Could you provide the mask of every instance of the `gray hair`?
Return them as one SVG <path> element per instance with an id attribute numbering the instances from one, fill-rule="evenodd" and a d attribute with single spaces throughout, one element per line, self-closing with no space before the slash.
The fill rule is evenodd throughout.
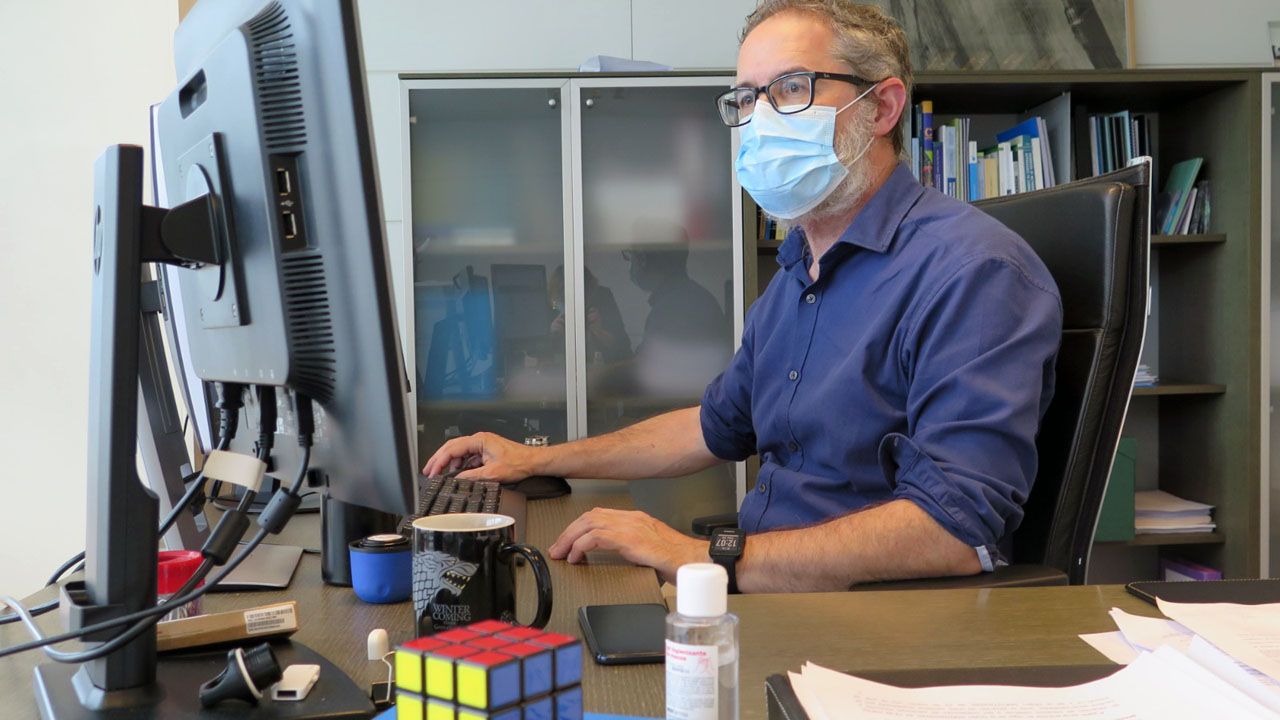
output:
<path id="1" fill-rule="evenodd" d="M 833 51 L 834 57 L 849 66 L 855 75 L 875 81 L 890 77 L 897 77 L 906 86 L 907 98 L 911 96 L 913 77 L 906 37 L 899 23 L 876 6 L 856 3 L 846 0 L 761 0 L 758 6 L 747 18 L 739 41 L 744 41 L 749 33 L 767 19 L 784 12 L 804 13 L 823 21 L 831 28 L 835 37 Z M 891 136 L 895 151 L 901 155 L 905 146 L 902 123 L 898 123 Z"/>

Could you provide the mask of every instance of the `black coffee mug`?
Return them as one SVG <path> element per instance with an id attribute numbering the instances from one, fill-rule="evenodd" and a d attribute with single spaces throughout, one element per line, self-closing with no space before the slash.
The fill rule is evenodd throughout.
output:
<path id="1" fill-rule="evenodd" d="M 417 633 L 421 636 L 483 620 L 515 621 L 515 560 L 517 555 L 524 557 L 535 575 L 538 597 L 537 613 L 530 627 L 541 629 L 547 625 L 552 609 L 552 589 L 548 567 L 541 553 L 532 546 L 514 543 L 514 519 L 504 515 L 475 513 L 457 513 L 418 518 L 413 524 L 412 592 Z"/>

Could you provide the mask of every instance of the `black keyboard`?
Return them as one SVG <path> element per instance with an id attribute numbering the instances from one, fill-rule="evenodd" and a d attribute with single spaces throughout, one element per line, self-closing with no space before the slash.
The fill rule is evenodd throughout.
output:
<path id="1" fill-rule="evenodd" d="M 516 522 L 516 536 L 522 539 L 525 519 L 525 497 L 519 493 L 503 488 L 497 481 L 479 480 L 465 480 L 443 476 L 430 477 L 419 475 L 417 479 L 417 500 L 414 514 L 405 517 L 399 528 L 401 532 L 411 532 L 412 521 L 420 517 L 459 513 L 496 513 L 513 517 Z"/>

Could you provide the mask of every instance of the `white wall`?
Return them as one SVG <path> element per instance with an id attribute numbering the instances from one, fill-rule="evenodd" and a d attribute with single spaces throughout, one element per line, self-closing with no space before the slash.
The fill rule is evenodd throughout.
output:
<path id="1" fill-rule="evenodd" d="M 5 1 L 0 6 L 0 210 L 0 424 L 0 592 L 20 596 L 36 589 L 56 565 L 83 547 L 85 518 L 85 471 L 93 182 L 92 163 L 108 144 L 126 142 L 147 146 L 149 104 L 162 99 L 174 81 L 170 39 L 178 20 L 175 0 L 113 0 L 107 3 L 65 0 Z"/>

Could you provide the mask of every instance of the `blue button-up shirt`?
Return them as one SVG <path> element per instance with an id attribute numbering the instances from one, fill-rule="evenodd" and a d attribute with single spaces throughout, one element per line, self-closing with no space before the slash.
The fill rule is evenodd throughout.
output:
<path id="1" fill-rule="evenodd" d="M 914 502 L 947 531 L 976 549 L 985 569 L 1000 561 L 1009 536 L 1018 525 L 1037 468 L 1036 433 L 1053 391 L 1054 364 L 1061 336 L 1062 312 L 1056 285 L 1041 261 L 1019 236 L 981 211 L 918 184 L 905 166 L 899 166 L 819 263 L 819 280 L 810 280 L 811 257 L 802 230 L 793 228 L 778 253 L 781 269 L 747 315 L 741 346 L 726 371 L 708 385 L 701 406 L 701 427 L 709 450 L 724 460 L 741 460 L 758 452 L 762 470 L 740 506 L 739 525 L 749 532 L 819 523 L 859 509 L 901 498 Z"/>

